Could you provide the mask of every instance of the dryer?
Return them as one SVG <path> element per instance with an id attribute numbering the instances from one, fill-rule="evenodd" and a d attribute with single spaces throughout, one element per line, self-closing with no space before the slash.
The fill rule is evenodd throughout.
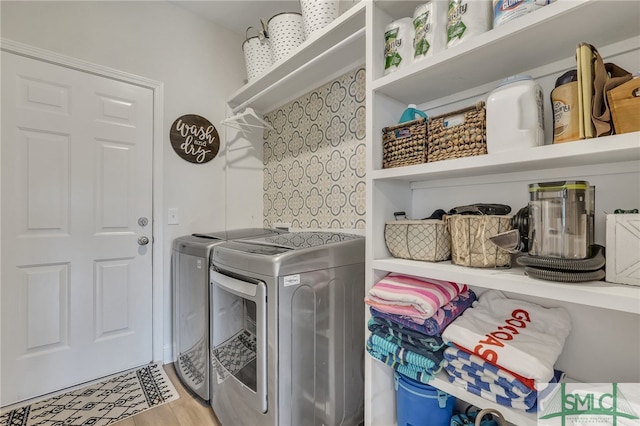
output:
<path id="1" fill-rule="evenodd" d="M 172 255 L 173 319 L 173 334 L 177 353 L 175 366 L 178 377 L 190 391 L 206 401 L 210 399 L 209 384 L 209 362 L 208 358 L 209 348 L 209 265 L 212 246 L 234 239 L 275 235 L 282 232 L 271 229 L 255 228 L 243 228 L 234 230 L 186 235 L 174 239 Z"/>
<path id="2" fill-rule="evenodd" d="M 364 278 L 365 240 L 362 236 L 333 232 L 295 232 L 287 234 L 225 243 L 214 246 L 211 257 L 210 288 L 211 317 L 210 360 L 211 406 L 223 426 L 244 425 L 339 425 L 348 426 L 361 424 L 364 417 L 364 351 L 365 345 Z"/>

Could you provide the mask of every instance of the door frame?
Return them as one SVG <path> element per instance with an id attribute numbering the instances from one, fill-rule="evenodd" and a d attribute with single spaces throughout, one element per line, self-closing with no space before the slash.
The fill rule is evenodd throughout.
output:
<path id="1" fill-rule="evenodd" d="M 0 37 L 0 50 L 91 74 L 116 80 L 150 89 L 153 93 L 153 137 L 152 147 L 153 153 L 152 164 L 152 242 L 153 246 L 152 261 L 152 353 L 153 361 L 160 361 L 164 363 L 163 349 L 164 343 L 164 290 L 163 255 L 164 249 L 163 222 L 163 176 L 162 172 L 163 156 L 164 124 L 163 120 L 164 88 L 164 83 L 71 57 Z"/>

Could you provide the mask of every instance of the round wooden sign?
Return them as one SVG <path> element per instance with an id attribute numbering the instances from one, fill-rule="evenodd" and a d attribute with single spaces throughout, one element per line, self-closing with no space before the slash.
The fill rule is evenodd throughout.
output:
<path id="1" fill-rule="evenodd" d="M 213 159 L 217 154 L 219 150 L 220 144 L 218 132 L 211 122 L 198 115 L 191 114 L 184 115 L 175 120 L 170 131 L 170 140 L 173 148 L 178 155 L 185 160 L 193 163 L 200 164 L 205 163 Z"/>

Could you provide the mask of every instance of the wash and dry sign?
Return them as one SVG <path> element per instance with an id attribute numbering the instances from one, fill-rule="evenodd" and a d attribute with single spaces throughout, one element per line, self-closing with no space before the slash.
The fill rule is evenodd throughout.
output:
<path id="1" fill-rule="evenodd" d="M 640 424 L 640 383 L 561 383 L 552 385 L 538 394 L 538 426 L 580 426 L 584 425 L 593 426 L 599 425 L 628 426 Z"/>
<path id="2" fill-rule="evenodd" d="M 211 122 L 205 118 L 198 115 L 190 114 L 184 115 L 175 120 L 171 128 L 170 135 L 170 140 L 173 148 L 180 157 L 187 161 L 198 164 L 205 163 L 213 159 L 218 154 L 220 143 L 218 132 Z"/>

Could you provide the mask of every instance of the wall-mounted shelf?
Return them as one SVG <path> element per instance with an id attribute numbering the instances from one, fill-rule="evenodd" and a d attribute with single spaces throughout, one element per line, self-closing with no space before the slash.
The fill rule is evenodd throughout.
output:
<path id="1" fill-rule="evenodd" d="M 247 84 L 234 93 L 228 101 L 229 106 L 237 113 L 249 105 L 260 111 L 269 112 L 286 102 L 308 91 L 310 87 L 317 87 L 329 81 L 340 72 L 364 63 L 365 59 L 365 1 L 356 4 L 327 26 L 302 43 L 291 55 L 274 64 L 272 68 L 259 78 Z"/>
<path id="2" fill-rule="evenodd" d="M 546 145 L 517 152 L 503 152 L 396 168 L 372 170 L 372 180 L 393 180 L 416 181 L 442 179 L 458 177 L 468 177 L 484 175 L 541 170 L 562 167 L 586 166 L 627 161 L 640 161 L 640 132 L 630 133 L 553 145 Z"/>
<path id="3" fill-rule="evenodd" d="M 439 99 L 448 95 L 466 90 L 572 56 L 579 42 L 588 42 L 595 46 L 604 46 L 637 36 L 640 3 L 635 1 L 618 1 L 613 4 L 609 1 L 585 0 L 565 1 L 559 0 L 532 13 L 509 22 L 451 48 L 436 54 L 428 60 L 420 61 L 400 70 L 373 81 L 372 90 L 396 99 L 405 104 L 419 104 L 431 99 Z"/>
<path id="4" fill-rule="evenodd" d="M 456 385 L 449 382 L 446 373 L 440 372 L 430 384 L 431 385 L 470 404 L 484 408 L 492 408 L 498 410 L 508 422 L 518 426 L 537 426 L 537 418 L 535 413 L 527 413 L 521 410 L 511 409 L 468 392 Z"/>
<path id="5" fill-rule="evenodd" d="M 520 267 L 515 267 L 508 269 L 492 269 L 472 268 L 454 265 L 449 262 L 424 262 L 392 258 L 375 259 L 372 263 L 373 268 L 381 271 L 394 272 L 418 276 L 424 276 L 436 279 L 453 281 L 488 289 L 493 289 L 552 300 L 552 303 L 559 302 L 567 302 L 618 311 L 640 314 L 640 287 L 625 285 L 614 284 L 603 281 L 576 283 L 572 284 L 534 279 L 524 275 L 524 269 Z"/>

